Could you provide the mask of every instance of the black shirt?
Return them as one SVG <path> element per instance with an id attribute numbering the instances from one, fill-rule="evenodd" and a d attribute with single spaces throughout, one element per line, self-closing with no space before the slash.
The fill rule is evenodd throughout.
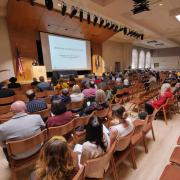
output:
<path id="1" fill-rule="evenodd" d="M 13 90 L 9 89 L 1 89 L 0 92 L 0 98 L 10 97 L 11 96 L 15 95 L 15 92 Z"/>

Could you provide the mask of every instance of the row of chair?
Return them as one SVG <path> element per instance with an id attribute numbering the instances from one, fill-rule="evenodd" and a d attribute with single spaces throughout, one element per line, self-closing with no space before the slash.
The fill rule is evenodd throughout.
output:
<path id="1" fill-rule="evenodd" d="M 178 146 L 176 147 L 175 148 L 171 156 L 169 162 L 170 160 L 170 164 L 166 166 L 162 174 L 161 175 L 160 180 L 171 180 L 171 179 L 175 180 L 179 180 L 180 178 L 180 145 L 179 147 L 180 143 L 180 136 L 177 143 Z"/>
<path id="2" fill-rule="evenodd" d="M 92 160 L 88 160 L 83 171 L 81 169 L 81 173 L 88 174 L 96 170 L 101 167 L 104 167 L 110 162 L 112 170 L 111 168 L 108 172 L 113 172 L 114 180 L 118 180 L 117 172 L 116 171 L 116 167 L 130 154 L 134 170 L 137 168 L 135 154 L 135 147 L 142 142 L 144 146 L 146 154 L 148 151 L 145 140 L 146 135 L 151 129 L 154 141 L 155 140 L 152 123 L 154 117 L 154 113 L 153 115 L 147 117 L 145 121 L 138 121 L 138 120 L 134 122 L 135 128 L 133 132 L 127 136 L 122 138 L 117 137 L 114 143 L 112 143 L 111 147 L 108 152 L 104 155 L 98 158 Z M 16 172 L 33 164 L 34 164 L 38 156 L 39 152 L 29 158 L 21 160 L 14 160 L 13 157 L 16 154 L 27 152 L 29 149 L 33 149 L 35 147 L 39 144 L 43 144 L 50 138 L 57 135 L 66 136 L 71 133 L 73 133 L 73 143 L 77 143 L 84 142 L 85 136 L 85 132 L 81 133 L 80 140 L 78 135 L 75 131 L 77 127 L 88 124 L 89 119 L 93 114 L 89 116 L 85 117 L 79 117 L 64 125 L 59 127 L 52 127 L 47 130 L 43 131 L 37 135 L 23 140 L 13 141 L 6 142 L 10 163 L 10 167 L 12 171 L 13 177 L 16 178 Z M 121 150 L 121 153 L 113 153 L 117 150 Z"/>

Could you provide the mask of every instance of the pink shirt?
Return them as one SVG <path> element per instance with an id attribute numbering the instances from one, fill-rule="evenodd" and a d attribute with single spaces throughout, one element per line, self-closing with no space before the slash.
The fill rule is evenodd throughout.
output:
<path id="1" fill-rule="evenodd" d="M 90 89 L 85 89 L 82 91 L 85 97 L 91 97 L 95 96 L 96 92 L 96 89 L 94 88 L 88 88 Z"/>

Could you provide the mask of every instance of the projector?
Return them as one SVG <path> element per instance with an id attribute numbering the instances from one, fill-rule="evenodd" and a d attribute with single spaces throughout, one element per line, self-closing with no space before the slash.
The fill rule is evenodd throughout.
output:
<path id="1" fill-rule="evenodd" d="M 148 0 L 133 0 L 134 4 L 134 7 L 131 11 L 134 13 L 132 14 L 136 14 L 146 11 L 150 11 L 150 7 L 149 2 Z"/>

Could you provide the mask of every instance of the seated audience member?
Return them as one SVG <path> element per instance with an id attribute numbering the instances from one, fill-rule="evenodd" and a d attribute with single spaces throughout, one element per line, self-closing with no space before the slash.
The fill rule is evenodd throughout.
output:
<path id="1" fill-rule="evenodd" d="M 120 79 L 118 77 L 116 80 L 116 84 L 112 90 L 112 94 L 116 94 L 117 90 L 123 89 L 123 86 Z"/>
<path id="2" fill-rule="evenodd" d="M 45 102 L 41 100 L 35 99 L 35 92 L 31 89 L 27 91 L 26 92 L 26 96 L 27 96 L 29 100 L 26 104 L 28 113 L 29 112 L 32 113 L 46 109 L 47 109 L 47 105 L 46 102 Z"/>
<path id="3" fill-rule="evenodd" d="M 76 157 L 73 153 L 71 149 L 68 145 L 64 137 L 58 136 L 56 136 L 52 138 L 46 143 L 41 151 L 39 158 L 36 165 L 35 170 L 31 175 L 31 180 L 72 180 L 78 171 L 77 155 Z"/>
<path id="4" fill-rule="evenodd" d="M 84 109 L 84 113 L 82 114 L 88 115 L 86 114 L 91 114 L 93 111 L 98 110 L 102 110 L 108 108 L 108 106 L 109 106 L 107 101 L 105 92 L 103 90 L 99 89 L 96 91 L 95 102 L 89 102 L 89 106 L 88 106 Z M 88 102 L 87 103 L 88 105 Z"/>
<path id="5" fill-rule="evenodd" d="M 51 79 L 50 85 L 53 89 L 58 83 L 58 81 L 56 77 L 52 76 Z"/>
<path id="6" fill-rule="evenodd" d="M 39 77 L 40 83 L 37 84 L 37 88 L 41 91 L 47 90 L 51 90 L 51 88 L 50 83 L 44 81 L 44 77 L 42 76 Z"/>
<path id="7" fill-rule="evenodd" d="M 15 101 L 11 106 L 11 111 L 14 114 L 12 118 L 6 122 L 2 124 L 0 124 L 0 140 L 1 142 L 5 142 L 9 140 L 21 140 L 35 135 L 41 132 L 41 129 L 45 127 L 45 125 L 40 115 L 30 115 L 26 113 L 26 106 L 24 102 L 22 101 Z M 31 150 L 26 153 L 15 155 L 14 156 L 15 159 L 22 159 L 30 156 L 36 152 L 40 149 L 40 146 L 37 146 L 35 149 Z M 5 154 L 6 154 L 5 147 L 4 143 L 3 145 Z"/>
<path id="8" fill-rule="evenodd" d="M 52 102 L 51 110 L 52 114 L 52 117 L 49 117 L 47 121 L 48 128 L 49 127 L 60 126 L 65 124 L 69 122 L 73 119 L 73 113 L 71 111 L 67 111 L 66 107 L 64 103 L 58 100 L 56 100 Z"/>
<path id="9" fill-rule="evenodd" d="M 173 92 L 174 95 L 179 94 L 180 90 L 180 79 L 178 79 Z"/>
<path id="10" fill-rule="evenodd" d="M 128 78 L 125 78 L 123 82 L 124 87 L 129 87 L 130 84 Z"/>
<path id="11" fill-rule="evenodd" d="M 117 135 L 118 137 L 122 137 L 126 136 L 132 132 L 134 128 L 134 126 L 131 120 L 131 119 L 128 118 L 128 114 L 125 112 L 125 108 L 123 106 L 117 105 L 118 106 L 114 106 L 112 110 L 113 111 L 112 114 L 113 119 L 112 124 L 114 124 L 114 125 L 110 127 L 110 138 L 112 142 L 116 139 Z"/>
<path id="12" fill-rule="evenodd" d="M 95 85 L 94 81 L 90 81 L 89 84 L 89 86 L 85 86 L 87 87 L 82 91 L 86 99 L 87 98 L 95 97 L 96 91 Z"/>
<path id="13" fill-rule="evenodd" d="M 60 78 L 57 85 L 55 86 L 55 90 L 61 90 L 67 88 L 69 88 L 69 85 L 65 82 L 64 81 L 62 78 Z"/>
<path id="14" fill-rule="evenodd" d="M 69 84 L 68 82 L 70 88 L 72 88 L 75 84 L 76 86 L 76 81 L 74 77 L 75 76 L 70 76 L 69 80 Z"/>
<path id="15" fill-rule="evenodd" d="M 2 83 L 1 82 L 0 94 L 0 98 L 10 97 L 15 95 L 15 93 L 12 89 L 8 89 L 6 85 Z"/>
<path id="16" fill-rule="evenodd" d="M 150 75 L 150 78 L 148 82 L 149 84 L 154 83 L 158 82 L 157 81 L 157 80 L 154 74 L 152 72 Z"/>
<path id="17" fill-rule="evenodd" d="M 70 95 L 71 101 L 72 102 L 78 102 L 84 100 L 84 95 L 81 91 L 80 87 L 78 85 L 74 85 L 72 89 L 72 94 Z"/>
<path id="18" fill-rule="evenodd" d="M 104 132 L 103 131 L 103 125 L 99 122 L 97 117 L 96 116 L 92 116 L 94 117 L 91 117 L 89 122 L 86 128 L 86 139 L 82 146 L 82 150 L 81 154 L 80 161 L 81 164 L 85 164 L 87 160 L 93 159 L 103 155 L 109 148 L 110 144 L 110 140 L 108 135 Z M 87 173 L 87 175 L 85 176 L 90 177 L 97 178 L 101 177 L 104 172 L 104 169 L 102 169 L 98 168 L 96 173 L 93 174 L 93 177 L 92 175 Z"/>
<path id="19" fill-rule="evenodd" d="M 85 74 L 84 78 L 82 79 L 81 84 L 82 88 L 87 88 L 85 87 L 89 86 L 90 79 L 88 75 L 89 74 Z"/>
<path id="20" fill-rule="evenodd" d="M 8 84 L 8 88 L 12 88 L 10 89 L 14 88 L 12 89 L 19 88 L 21 87 L 20 83 L 15 83 L 17 82 L 17 78 L 13 77 L 12 76 L 9 80 L 10 83 Z"/>
<path id="21" fill-rule="evenodd" d="M 95 84 L 98 85 L 102 82 L 102 78 L 98 76 L 99 77 L 95 76 Z"/>
<path id="22" fill-rule="evenodd" d="M 66 89 L 62 89 L 61 95 L 55 95 L 52 97 L 52 101 L 57 100 L 61 101 L 65 104 L 67 105 L 68 104 L 71 102 L 71 99 L 69 95 L 69 90 L 65 88 Z"/>
<path id="23" fill-rule="evenodd" d="M 33 80 L 33 82 L 31 82 L 31 86 L 37 86 L 38 83 L 39 85 L 39 81 L 36 80 L 38 79 L 34 77 Z"/>
<path id="24" fill-rule="evenodd" d="M 171 89 L 171 85 L 167 83 L 166 83 L 162 85 L 161 88 L 160 96 L 156 99 L 158 100 L 153 100 L 155 101 L 145 103 L 145 109 L 150 109 L 146 112 L 149 114 L 152 114 L 154 109 L 158 109 L 162 106 L 161 105 L 165 104 L 167 99 L 172 97 L 173 95 Z M 167 106 L 166 108 L 168 108 Z"/>

